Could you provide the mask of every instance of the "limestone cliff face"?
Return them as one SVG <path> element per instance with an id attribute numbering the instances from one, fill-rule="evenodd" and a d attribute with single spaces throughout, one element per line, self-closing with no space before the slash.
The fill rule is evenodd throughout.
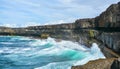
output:
<path id="1" fill-rule="evenodd" d="M 93 18 L 88 18 L 86 19 L 80 19 L 75 21 L 75 27 L 78 28 L 91 28 L 95 27 L 94 21 L 96 20 Z"/>
<path id="2" fill-rule="evenodd" d="M 120 27 L 120 2 L 117 4 L 112 4 L 106 11 L 101 14 L 99 14 L 101 15 L 95 18 L 96 26 L 97 27 Z"/>
<path id="3" fill-rule="evenodd" d="M 120 32 L 116 32 L 112 33 L 114 32 L 108 33 L 109 32 L 104 32 L 99 36 L 98 35 L 97 39 L 101 40 L 107 47 L 115 51 L 116 53 L 117 51 L 120 55 Z"/>
<path id="4" fill-rule="evenodd" d="M 49 37 L 58 38 L 62 38 L 66 39 L 70 38 L 70 37 L 72 34 L 73 29 L 75 28 L 74 23 L 70 23 L 68 24 L 64 24 L 52 25 L 38 26 L 33 26 L 25 28 L 26 30 L 30 32 L 33 31 L 35 32 L 33 33 L 38 35 L 36 36 L 40 36 L 42 34 L 48 34 L 51 36 Z M 63 35 L 64 35 L 64 36 L 63 37 Z"/>
<path id="5" fill-rule="evenodd" d="M 103 12 L 98 16 L 94 18 L 80 19 L 75 21 L 75 26 L 81 28 L 89 28 L 93 27 L 91 28 L 96 27 L 109 28 L 114 27 L 112 28 L 116 28 L 120 27 L 120 2 L 117 4 L 113 4 L 109 7 L 108 8 L 107 10 Z"/>
<path id="6" fill-rule="evenodd" d="M 84 28 L 97 27 L 104 27 L 102 28 L 106 27 L 105 28 L 115 27 L 113 28 L 120 27 L 120 2 L 117 4 L 113 4 L 109 7 L 108 7 L 106 11 L 102 12 L 100 15 L 95 18 L 94 18 L 80 19 L 75 21 L 75 26 L 77 27 Z"/>

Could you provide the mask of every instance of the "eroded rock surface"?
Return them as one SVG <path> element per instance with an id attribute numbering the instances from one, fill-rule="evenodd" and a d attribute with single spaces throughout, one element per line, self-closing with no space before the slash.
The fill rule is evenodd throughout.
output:
<path id="1" fill-rule="evenodd" d="M 115 59 L 116 58 L 112 58 L 108 59 L 102 59 L 91 61 L 86 64 L 82 66 L 73 66 L 72 69 L 111 69 L 111 66 L 113 62 Z"/>

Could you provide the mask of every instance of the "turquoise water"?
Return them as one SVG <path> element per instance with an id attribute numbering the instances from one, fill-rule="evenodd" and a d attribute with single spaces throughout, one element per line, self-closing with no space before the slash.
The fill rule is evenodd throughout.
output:
<path id="1" fill-rule="evenodd" d="M 99 48 L 95 46 L 97 44 L 93 44 L 94 47 L 90 48 L 91 49 L 85 48 L 85 47 L 74 42 L 69 41 L 65 41 L 57 42 L 52 38 L 44 39 L 45 40 L 36 39 L 32 39 L 27 37 L 15 36 L 0 36 L 0 69 L 70 69 L 71 67 L 72 66 L 77 65 L 81 65 L 86 63 L 90 60 L 98 59 L 100 58 L 104 58 L 104 55 L 100 52 Z M 97 53 L 96 51 L 97 49 Z"/>

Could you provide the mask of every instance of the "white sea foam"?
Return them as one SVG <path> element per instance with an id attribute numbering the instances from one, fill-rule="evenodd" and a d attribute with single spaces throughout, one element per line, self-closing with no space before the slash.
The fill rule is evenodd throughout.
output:
<path id="1" fill-rule="evenodd" d="M 30 45 L 33 46 L 44 46 L 44 45 L 49 43 L 53 45 L 52 46 L 41 50 L 34 53 L 35 54 L 42 54 L 40 55 L 45 54 L 54 54 L 58 52 L 61 52 L 65 50 L 73 50 L 84 51 L 88 51 L 89 50 L 87 47 L 87 49 L 82 46 L 81 46 L 78 44 L 71 41 L 64 41 L 64 40 L 60 42 L 54 42 L 56 41 L 52 38 L 48 38 L 47 40 L 37 40 L 37 41 L 32 43 L 31 41 Z"/>
<path id="2" fill-rule="evenodd" d="M 80 45 L 77 43 L 70 41 L 62 41 L 56 44 L 58 45 L 65 48 L 73 49 L 78 50 L 87 51 L 89 49 L 87 48 L 88 49 L 85 48 L 81 45 Z"/>
<path id="3" fill-rule="evenodd" d="M 7 47 L 3 47 L 0 49 L 0 53 L 11 53 L 7 55 L 4 55 L 4 57 L 8 58 L 13 61 L 14 61 L 16 65 L 21 65 L 25 64 L 28 65 L 32 64 L 31 65 L 43 62 L 47 63 L 46 64 L 42 66 L 37 67 L 34 69 L 58 69 L 56 68 L 61 69 L 69 69 L 72 67 L 70 66 L 82 65 L 88 62 L 88 61 L 97 59 L 101 58 L 105 58 L 104 56 L 98 47 L 99 46 L 95 43 L 94 42 L 91 48 L 87 48 L 75 42 L 62 40 L 61 42 L 56 42 L 55 39 L 51 38 L 46 39 L 44 40 L 36 39 L 32 39 L 24 37 L 14 37 L 9 41 L 16 41 L 16 40 L 20 41 L 24 40 L 29 42 L 22 43 L 20 48 L 19 46 L 13 47 L 15 46 Z M 13 44 L 8 42 L 4 42 L 6 43 L 2 43 L 5 44 Z M 29 45 L 25 47 L 23 46 L 22 48 L 22 45 Z"/>
<path id="4" fill-rule="evenodd" d="M 74 64 L 74 66 L 78 65 L 82 65 L 85 64 L 91 60 L 94 60 L 102 58 L 104 59 L 105 57 L 98 47 L 99 46 L 95 43 L 93 43 L 91 48 L 91 52 L 90 50 L 88 57 L 84 58 L 84 59 L 79 61 Z"/>
<path id="5" fill-rule="evenodd" d="M 67 61 L 63 62 L 54 62 L 49 64 L 45 66 L 34 68 L 35 69 L 71 69 L 71 67 L 74 62 L 75 61 Z"/>
<path id="6" fill-rule="evenodd" d="M 54 39 L 49 37 L 48 39 L 35 39 L 35 41 L 33 42 L 29 42 L 29 45 L 32 46 L 44 46 L 44 45 L 49 43 L 50 44 L 56 44 L 55 40 Z"/>
<path id="7" fill-rule="evenodd" d="M 14 44 L 11 42 L 0 42 L 0 44 Z"/>
<path id="8" fill-rule="evenodd" d="M 9 48 L 11 47 L 7 48 L 9 47 L 3 47 L 5 48 L 1 48 L 0 53 L 24 53 L 24 52 L 32 49 L 29 48 Z"/>
<path id="9" fill-rule="evenodd" d="M 59 62 L 53 63 L 48 64 L 48 65 L 36 68 L 34 69 L 56 69 L 58 64 L 58 68 L 66 69 L 70 69 L 72 64 L 72 66 L 87 64 L 85 63 L 89 62 L 91 60 L 97 60 L 95 59 L 106 58 L 104 56 L 98 47 L 99 46 L 95 43 L 93 43 L 91 48 L 89 49 L 82 46 L 76 43 L 69 41 L 60 41 L 62 42 L 57 42 L 56 45 L 57 45 L 55 49 L 55 47 L 48 48 L 43 50 L 45 52 L 46 51 L 50 53 L 48 54 L 56 54 L 54 53 L 59 54 L 56 52 L 60 52 L 58 51 L 62 52 L 62 50 L 76 50 L 80 51 L 87 52 L 87 57 L 85 57 L 85 58 L 81 60 L 77 60 L 76 62 L 76 60 L 72 61 L 69 62 L 68 60 L 69 63 L 64 62 L 60 63 Z M 63 65 L 64 63 L 65 65 L 66 66 Z"/>

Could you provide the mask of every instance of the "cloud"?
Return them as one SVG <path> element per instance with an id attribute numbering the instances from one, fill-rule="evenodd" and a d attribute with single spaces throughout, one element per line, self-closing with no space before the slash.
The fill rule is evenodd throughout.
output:
<path id="1" fill-rule="evenodd" d="M 28 22 L 26 23 L 21 25 L 21 27 L 25 27 L 32 26 L 37 26 L 42 24 L 35 22 Z"/>
<path id="2" fill-rule="evenodd" d="M 39 3 L 34 3 L 33 1 L 23 0 L 12 0 L 15 2 L 25 5 L 29 6 L 40 7 L 42 5 Z"/>
<path id="3" fill-rule="evenodd" d="M 0 26 L 9 27 L 18 27 L 16 26 L 18 25 L 14 24 L 4 23 L 6 24 L 1 24 Z"/>
<path id="4" fill-rule="evenodd" d="M 32 26 L 36 26 L 40 25 L 40 23 L 32 22 L 28 22 L 24 24 L 15 24 L 11 23 L 13 24 L 7 23 L 1 24 L 0 26 L 11 27 L 25 27 Z"/>
<path id="5" fill-rule="evenodd" d="M 47 23 L 43 24 L 44 25 L 51 25 L 58 24 L 67 23 L 63 20 L 58 20 L 60 21 L 51 21 Z"/>
<path id="6" fill-rule="evenodd" d="M 72 18 L 67 20 L 67 21 L 64 21 L 65 20 L 51 21 L 46 23 L 37 23 L 37 22 L 27 22 L 25 24 L 15 24 L 15 23 L 10 24 L 10 23 L 3 23 L 3 24 L 1 24 L 0 26 L 5 26 L 5 27 L 28 27 L 29 26 L 55 25 L 55 24 L 65 24 L 65 23 L 72 23 L 72 21 L 74 21 L 75 19 L 72 19 Z M 69 21 L 69 22 L 68 22 Z"/>
<path id="7" fill-rule="evenodd" d="M 67 4 L 67 5 L 72 3 L 72 2 L 76 0 L 58 0 L 59 2 L 63 4 Z"/>
<path id="8" fill-rule="evenodd" d="M 11 0 L 13 1 L 9 0 L 0 0 L 0 23 L 1 25 L 10 26 L 10 25 L 13 26 L 25 26 L 36 25 L 53 24 L 57 24 L 61 22 L 67 22 L 67 23 L 71 21 L 72 22 L 77 19 L 84 18 L 90 18 L 95 17 L 97 16 L 107 8 L 110 4 L 118 2 L 120 0 L 108 0 L 110 1 L 104 0 L 90 0 L 92 1 L 88 0 Z M 24 25 L 25 24 L 27 25 Z"/>

